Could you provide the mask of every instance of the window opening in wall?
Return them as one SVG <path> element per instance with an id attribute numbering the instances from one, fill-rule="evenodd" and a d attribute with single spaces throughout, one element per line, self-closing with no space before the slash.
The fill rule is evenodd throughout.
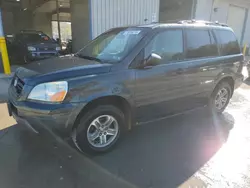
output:
<path id="1" fill-rule="evenodd" d="M 61 36 L 62 48 L 65 48 L 65 45 L 63 44 L 67 44 L 71 39 L 72 41 L 72 33 L 71 26 L 71 22 L 60 22 Z M 57 21 L 52 21 L 52 29 L 53 37 L 56 41 L 57 40 L 59 39 L 58 28 Z"/>

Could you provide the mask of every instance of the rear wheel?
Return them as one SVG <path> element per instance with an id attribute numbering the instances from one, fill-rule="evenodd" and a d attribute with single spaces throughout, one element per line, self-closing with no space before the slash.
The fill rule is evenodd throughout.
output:
<path id="1" fill-rule="evenodd" d="M 104 106 L 99 106 L 91 110 L 81 117 L 81 118 L 75 129 L 73 131 L 72 138 L 75 145 L 79 150 L 87 152 L 105 152 L 113 148 L 119 140 L 123 131 L 124 125 L 124 115 L 121 110 L 114 106 L 108 105 L 102 105 Z"/>
<path id="2" fill-rule="evenodd" d="M 212 112 L 221 113 L 225 110 L 226 106 L 227 107 L 232 95 L 232 91 L 233 93 L 231 86 L 226 82 L 223 82 L 219 83 L 212 94 L 211 98 L 210 99 L 210 108 Z"/>

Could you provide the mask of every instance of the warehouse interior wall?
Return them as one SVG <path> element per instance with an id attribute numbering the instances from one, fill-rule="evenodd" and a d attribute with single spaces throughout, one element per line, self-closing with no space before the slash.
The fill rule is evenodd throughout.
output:
<path id="1" fill-rule="evenodd" d="M 32 13 L 34 12 L 28 10 L 26 11 L 21 11 L 17 9 L 10 11 L 2 11 L 3 22 L 3 26 L 5 35 L 15 34 L 21 30 L 38 30 L 42 31 L 50 36 L 52 36 L 52 26 L 51 24 L 52 18 L 50 13 Z"/>
<path id="2" fill-rule="evenodd" d="M 194 4 L 194 0 L 160 0 L 160 8 L 159 17 L 159 21 L 165 23 L 163 22 L 174 20 L 183 20 L 192 19 L 193 13 Z"/>
<path id="3" fill-rule="evenodd" d="M 17 11 L 13 12 L 14 14 L 14 21 L 15 31 L 13 32 L 17 32 L 21 30 L 29 29 L 33 29 L 33 15 L 32 11 L 28 10 L 26 11 Z"/>
<path id="4" fill-rule="evenodd" d="M 52 37 L 52 17 L 51 13 L 44 13 L 36 12 L 38 13 L 34 13 L 33 18 L 33 29 L 36 30 L 41 31 L 48 35 L 48 36 Z"/>
<path id="5" fill-rule="evenodd" d="M 73 51 L 74 53 L 84 47 L 91 39 L 90 16 L 90 8 L 89 1 L 87 0 L 71 0 L 70 4 L 71 16 L 72 37 Z"/>
<path id="6" fill-rule="evenodd" d="M 15 31 L 14 20 L 14 16 L 13 12 L 8 11 L 4 10 L 2 12 L 2 19 L 4 27 L 3 27 L 5 35 L 6 34 L 11 34 Z"/>

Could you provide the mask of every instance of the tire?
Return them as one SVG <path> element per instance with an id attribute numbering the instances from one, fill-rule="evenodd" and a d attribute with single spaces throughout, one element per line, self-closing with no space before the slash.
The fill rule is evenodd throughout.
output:
<path id="1" fill-rule="evenodd" d="M 214 90 L 210 98 L 209 103 L 209 107 L 212 113 L 215 113 L 220 114 L 225 110 L 228 105 L 231 98 L 233 92 L 231 87 L 228 82 L 222 81 L 224 82 L 219 83 Z M 219 97 L 220 93 L 222 97 L 224 95 L 222 104 L 220 103 L 222 98 L 219 99 Z M 228 93 L 225 95 L 226 91 Z M 220 102 L 218 102 L 218 98 L 219 100 Z"/>
<path id="2" fill-rule="evenodd" d="M 109 151 L 114 148 L 120 139 L 124 131 L 125 125 L 124 115 L 122 111 L 116 107 L 111 105 L 101 105 L 94 108 L 89 111 L 81 117 L 77 124 L 75 129 L 73 131 L 72 138 L 75 145 L 80 151 L 90 153 L 103 153 Z M 105 123 L 109 117 L 112 122 L 107 130 L 105 130 L 104 121 Z M 110 129 L 114 135 L 108 135 Z M 105 140 L 102 138 L 106 137 L 106 142 L 109 144 L 103 144 Z M 95 128 L 97 127 L 92 125 L 98 125 L 99 129 Z M 99 119 L 100 124 L 95 120 Z M 104 141 L 101 144 L 101 138 Z M 91 139 L 96 137 L 96 139 Z M 102 134 L 102 136 L 99 135 Z"/>

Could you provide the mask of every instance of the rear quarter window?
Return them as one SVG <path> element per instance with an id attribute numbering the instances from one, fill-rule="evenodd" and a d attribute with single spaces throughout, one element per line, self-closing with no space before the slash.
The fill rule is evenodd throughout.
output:
<path id="1" fill-rule="evenodd" d="M 231 55 L 240 54 L 241 52 L 239 44 L 235 35 L 232 31 L 226 30 L 214 30 L 215 34 L 216 37 L 220 48 L 221 55 L 224 56 Z"/>

